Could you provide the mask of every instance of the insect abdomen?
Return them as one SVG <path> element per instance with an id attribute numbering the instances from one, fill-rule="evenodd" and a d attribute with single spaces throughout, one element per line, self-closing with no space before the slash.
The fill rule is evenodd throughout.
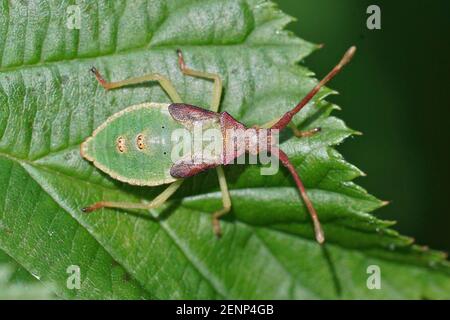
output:
<path id="1" fill-rule="evenodd" d="M 115 114 L 109 118 L 94 131 L 93 135 L 82 144 L 82 156 L 94 163 L 94 165 L 115 179 L 135 185 L 145 185 L 149 186 L 158 185 L 177 180 L 169 174 L 172 166 L 171 155 L 171 132 L 183 127 L 173 119 L 167 111 L 168 104 L 147 103 L 139 105 L 134 105 Z"/>

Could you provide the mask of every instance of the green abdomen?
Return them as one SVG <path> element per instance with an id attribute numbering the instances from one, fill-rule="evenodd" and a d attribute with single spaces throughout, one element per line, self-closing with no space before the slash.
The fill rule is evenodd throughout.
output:
<path id="1" fill-rule="evenodd" d="M 93 161 L 94 165 L 115 179 L 136 185 L 154 186 L 171 182 L 176 180 L 169 173 L 173 163 L 171 157 L 172 144 L 171 139 L 172 132 L 177 129 L 184 130 L 183 126 L 172 118 L 167 109 L 168 104 L 152 103 L 146 103 L 133 106 L 115 114 L 94 131 L 93 135 L 82 144 L 81 153 L 88 160 Z"/>

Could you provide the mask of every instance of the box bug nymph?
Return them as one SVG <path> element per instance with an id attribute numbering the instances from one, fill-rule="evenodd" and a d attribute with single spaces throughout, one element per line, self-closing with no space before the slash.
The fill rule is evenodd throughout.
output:
<path id="1" fill-rule="evenodd" d="M 238 149 L 229 147 L 227 132 L 232 129 L 241 130 L 249 129 L 226 112 L 219 112 L 222 89 L 222 82 L 219 75 L 190 69 L 186 66 L 181 51 L 177 50 L 179 67 L 185 75 L 213 80 L 213 93 L 211 110 L 185 104 L 170 81 L 160 74 L 151 74 L 116 82 L 107 82 L 95 68 L 91 69 L 100 85 L 107 90 L 149 81 L 157 81 L 174 103 L 145 103 L 131 106 L 114 114 L 95 130 L 92 135 L 81 144 L 81 155 L 113 178 L 133 185 L 154 186 L 171 183 L 166 189 L 149 203 L 136 203 L 101 201 L 82 209 L 86 213 L 105 207 L 129 209 L 149 209 L 159 207 L 180 187 L 184 178 L 190 177 L 208 169 L 216 168 L 222 195 L 223 207 L 212 215 L 213 229 L 216 235 L 221 235 L 219 218 L 231 210 L 231 201 L 222 165 L 228 165 L 244 153 L 258 153 L 265 151 L 275 155 L 292 176 L 299 192 L 313 221 L 316 241 L 322 243 L 326 240 L 315 209 L 298 174 L 285 153 L 272 143 L 273 132 L 282 130 L 289 126 L 297 137 L 310 136 L 319 132 L 320 128 L 304 131 L 298 130 L 290 120 L 312 99 L 322 86 L 332 79 L 351 58 L 357 48 L 351 47 L 336 66 L 291 110 L 287 112 L 281 117 L 254 129 L 252 134 Z M 202 124 L 210 128 L 219 130 L 222 134 L 222 146 L 219 154 L 199 162 L 185 159 L 174 161 L 171 157 L 171 131 L 179 129 L 192 130 L 194 124 Z M 247 141 L 259 139 L 261 133 L 266 134 L 267 140 L 255 150 Z"/>

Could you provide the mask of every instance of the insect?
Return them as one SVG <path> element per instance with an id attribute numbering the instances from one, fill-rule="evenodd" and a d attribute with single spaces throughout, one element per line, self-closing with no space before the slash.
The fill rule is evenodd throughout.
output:
<path id="1" fill-rule="evenodd" d="M 179 67 L 184 75 L 213 80 L 213 90 L 211 111 L 183 103 L 175 88 L 167 78 L 159 74 L 151 74 L 116 82 L 107 82 L 95 68 L 91 69 L 100 85 L 107 90 L 149 81 L 157 81 L 174 103 L 145 103 L 131 106 L 113 115 L 97 128 L 81 145 L 81 155 L 113 178 L 133 185 L 152 186 L 171 184 L 149 203 L 139 203 L 100 201 L 82 209 L 86 213 L 105 207 L 129 209 L 148 209 L 160 207 L 181 185 L 184 179 L 195 175 L 208 169 L 216 168 L 222 196 L 222 208 L 212 214 L 213 231 L 217 236 L 221 235 L 219 219 L 231 210 L 231 200 L 224 172 L 222 166 L 230 164 L 238 157 L 245 153 L 257 154 L 263 151 L 274 154 L 292 176 L 303 200 L 312 219 L 317 242 L 321 244 L 325 241 L 324 233 L 315 209 L 298 174 L 285 153 L 274 144 L 271 138 L 276 131 L 282 130 L 289 126 L 297 137 L 307 137 L 319 132 L 320 128 L 300 132 L 291 122 L 292 118 L 312 99 L 319 90 L 340 71 L 343 66 L 349 62 L 357 48 L 351 47 L 344 55 L 338 64 L 292 109 L 279 118 L 259 127 L 254 128 L 253 133 L 238 148 L 229 146 L 229 129 L 249 129 L 226 112 L 219 113 L 222 88 L 221 78 L 216 74 L 189 69 L 186 65 L 181 51 L 177 50 Z M 222 145 L 218 154 L 200 161 L 184 158 L 174 161 L 171 156 L 171 132 L 178 129 L 193 130 L 194 124 L 201 124 L 221 131 Z M 251 147 L 249 141 L 258 140 L 261 133 L 266 133 L 267 140 L 256 149 Z"/>

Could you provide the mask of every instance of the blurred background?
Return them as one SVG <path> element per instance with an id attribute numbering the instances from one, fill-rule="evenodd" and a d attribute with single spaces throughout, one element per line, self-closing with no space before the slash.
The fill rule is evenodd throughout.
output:
<path id="1" fill-rule="evenodd" d="M 351 44 L 359 48 L 354 60 L 329 86 L 341 93 L 328 99 L 342 107 L 342 111 L 335 113 L 352 128 L 363 132 L 363 136 L 349 139 L 338 148 L 347 160 L 367 173 L 367 177 L 359 178 L 356 182 L 381 199 L 392 201 L 390 205 L 375 212 L 380 218 L 398 220 L 397 230 L 416 239 L 419 244 L 426 244 L 433 248 L 450 252 L 450 154 L 450 0 L 419 1 L 311 0 L 276 0 L 283 11 L 298 19 L 287 27 L 304 39 L 316 43 L 323 43 L 325 47 L 306 59 L 305 64 L 320 77 L 326 74 Z M 367 7 L 374 4 L 381 8 L 381 30 L 370 30 L 366 27 Z"/>

